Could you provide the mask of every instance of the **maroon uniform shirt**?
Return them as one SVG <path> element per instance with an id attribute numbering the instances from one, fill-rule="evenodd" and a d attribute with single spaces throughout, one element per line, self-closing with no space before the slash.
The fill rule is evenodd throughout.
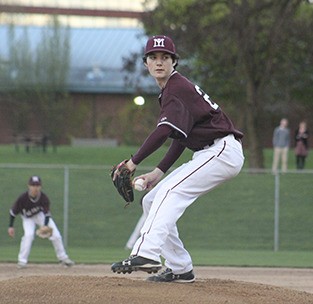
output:
<path id="1" fill-rule="evenodd" d="M 209 96 L 196 85 L 191 82 L 176 71 L 173 72 L 161 93 L 159 97 L 160 111 L 157 127 L 146 140 L 142 146 L 133 157 L 132 159 L 135 164 L 139 164 L 144 159 L 162 145 L 168 137 L 174 139 L 168 152 L 158 166 L 165 173 L 178 158 L 186 147 L 193 151 L 197 151 L 202 149 L 206 146 L 213 144 L 215 139 L 223 137 L 233 133 L 236 139 L 241 139 L 244 135 L 235 128 L 232 122 L 216 103 L 210 100 Z"/>
<path id="2" fill-rule="evenodd" d="M 31 217 L 39 213 L 39 212 L 43 212 L 46 216 L 50 216 L 50 202 L 48 197 L 42 191 L 38 196 L 38 197 L 34 199 L 29 196 L 28 192 L 25 192 L 20 195 L 15 202 L 10 210 L 10 214 L 14 217 L 20 213 L 24 216 L 27 217 Z"/>

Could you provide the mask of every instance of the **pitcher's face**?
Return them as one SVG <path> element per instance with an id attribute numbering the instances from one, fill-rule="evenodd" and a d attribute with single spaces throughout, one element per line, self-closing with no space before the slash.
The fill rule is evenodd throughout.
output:
<path id="1" fill-rule="evenodd" d="M 174 61 L 169 53 L 161 52 L 155 52 L 148 54 L 147 59 L 145 64 L 147 67 L 150 74 L 155 78 L 158 83 L 162 82 L 166 82 L 171 74 L 173 72 L 176 61 Z"/>

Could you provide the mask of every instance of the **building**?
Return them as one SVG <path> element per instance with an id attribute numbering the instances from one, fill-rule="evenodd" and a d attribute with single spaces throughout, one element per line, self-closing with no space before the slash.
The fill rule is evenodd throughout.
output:
<path id="1" fill-rule="evenodd" d="M 150 7 L 143 7 L 144 0 L 108 0 L 104 1 L 92 0 L 7 0 L 1 0 L 0 5 L 1 18 L 0 19 L 0 24 L 5 24 L 12 21 L 13 17 L 15 25 L 30 25 L 45 26 L 49 21 L 49 16 L 56 14 L 60 16 L 61 23 L 69 25 L 71 28 L 76 27 L 80 28 L 85 27 L 101 28 L 108 27 L 141 27 L 140 14 L 145 10 L 151 9 L 154 5 L 152 0 Z"/>
<path id="2" fill-rule="evenodd" d="M 87 110 L 81 133 L 72 135 L 90 138 L 106 137 L 105 133 L 99 132 L 98 121 L 105 119 L 105 115 L 112 117 L 127 104 L 132 102 L 134 97 L 139 94 L 156 95 L 157 89 L 153 80 L 141 74 L 142 66 L 141 61 L 137 60 L 135 73 L 129 73 L 124 68 L 124 61 L 132 54 L 142 54 L 143 49 L 146 38 L 138 19 L 131 17 L 96 17 L 73 15 L 58 15 L 58 18 L 63 18 L 62 24 L 70 25 L 69 30 L 70 66 L 67 82 L 67 89 L 71 97 L 74 111 L 77 106 L 83 103 Z M 7 68 L 10 60 L 10 53 L 9 42 L 11 33 L 8 24 L 9 17 L 15 16 L 14 41 L 24 41 L 26 32 L 31 50 L 35 51 L 37 46 L 41 43 L 42 34 L 50 17 L 47 18 L 46 13 L 34 12 L 34 8 L 49 9 L 53 9 L 42 5 L 48 1 L 21 1 L 17 4 L 28 2 L 36 3 L 37 6 L 23 6 L 24 13 L 14 13 L 18 9 L 14 6 L 11 11 L 7 8 L 5 13 L 0 14 L 0 40 L 7 43 L 0 43 L 0 68 L 2 65 L 2 77 L 16 77 L 17 69 Z M 10 121 L 5 108 L 5 99 L 2 93 L 0 99 L 0 144 L 12 143 L 17 137 L 10 125 Z M 57 6 L 57 8 L 71 10 L 75 13 L 88 14 L 97 14 L 98 10 L 82 7 L 78 8 Z M 25 129 L 26 136 L 41 136 L 40 126 L 34 122 Z M 121 1 L 135 6 L 127 7 L 129 13 L 135 12 L 130 9 L 138 9 L 138 1 Z M 113 15 L 114 11 L 101 8 L 102 15 Z M 97 5 L 99 2 L 87 1 L 73 1 L 71 2 L 87 3 Z M 103 27 L 98 19 L 106 20 L 106 24 L 112 24 Z M 125 15 L 128 11 L 118 11 L 118 15 Z M 81 27 L 76 26 L 79 20 L 84 20 Z M 105 1 L 106 4 L 112 3 L 116 5 L 118 1 Z M 33 11 L 26 15 L 25 11 Z M 25 134 L 20 135 L 25 139 Z M 24 20 L 21 16 L 27 16 Z M 85 19 L 89 19 L 89 23 Z"/>

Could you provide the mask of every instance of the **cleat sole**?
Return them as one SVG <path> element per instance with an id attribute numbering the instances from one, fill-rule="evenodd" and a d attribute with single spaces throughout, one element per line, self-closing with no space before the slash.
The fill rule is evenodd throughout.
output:
<path id="1" fill-rule="evenodd" d="M 131 267 L 128 266 L 124 267 L 118 267 L 111 270 L 115 273 L 121 274 L 120 273 L 126 274 L 127 273 L 131 273 L 134 271 L 143 271 L 149 273 L 147 274 L 156 273 L 163 267 L 161 266 L 143 266 L 145 267 L 139 266 L 133 266 Z"/>

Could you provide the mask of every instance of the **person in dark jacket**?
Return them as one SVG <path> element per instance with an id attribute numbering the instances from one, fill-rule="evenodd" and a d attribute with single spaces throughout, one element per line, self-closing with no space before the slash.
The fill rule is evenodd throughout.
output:
<path id="1" fill-rule="evenodd" d="M 295 146 L 296 164 L 296 168 L 300 170 L 305 168 L 305 161 L 308 154 L 308 148 L 309 150 L 308 141 L 309 133 L 307 129 L 307 125 L 305 121 L 301 121 L 295 133 Z"/>

